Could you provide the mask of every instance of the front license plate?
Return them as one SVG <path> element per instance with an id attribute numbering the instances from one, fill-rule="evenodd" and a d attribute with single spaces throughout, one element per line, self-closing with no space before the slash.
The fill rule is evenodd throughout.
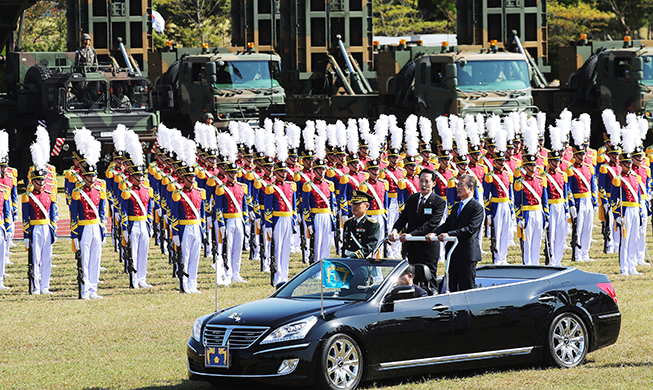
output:
<path id="1" fill-rule="evenodd" d="M 213 368 L 229 368 L 229 347 L 207 347 L 205 355 L 205 366 Z"/>
<path id="2" fill-rule="evenodd" d="M 105 138 L 112 137 L 112 133 L 114 132 L 101 132 L 100 135 L 101 138 Z"/>

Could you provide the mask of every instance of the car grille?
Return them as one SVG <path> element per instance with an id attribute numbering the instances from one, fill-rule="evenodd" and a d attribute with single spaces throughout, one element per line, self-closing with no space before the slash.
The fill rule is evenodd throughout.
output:
<path id="1" fill-rule="evenodd" d="M 208 324 L 204 331 L 204 346 L 224 346 L 228 344 L 231 349 L 244 349 L 249 347 L 265 333 L 270 328 L 266 327 L 225 326 L 214 325 Z"/>

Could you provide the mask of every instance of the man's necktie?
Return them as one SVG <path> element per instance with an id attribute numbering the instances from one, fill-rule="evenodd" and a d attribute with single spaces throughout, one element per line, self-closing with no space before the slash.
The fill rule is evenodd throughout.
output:
<path id="1" fill-rule="evenodd" d="M 463 202 L 461 202 L 460 201 L 459 206 L 457 213 L 457 219 L 463 207 Z"/>
<path id="2" fill-rule="evenodd" d="M 421 198 L 420 202 L 418 206 L 417 213 L 418 216 L 422 213 L 423 207 L 425 201 L 425 197 L 419 197 Z"/>

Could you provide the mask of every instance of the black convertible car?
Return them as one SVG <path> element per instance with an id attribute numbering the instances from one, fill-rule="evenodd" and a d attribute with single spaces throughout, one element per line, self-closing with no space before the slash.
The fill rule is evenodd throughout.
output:
<path id="1" fill-rule="evenodd" d="M 235 306 L 197 319 L 187 346 L 189 378 L 218 384 L 226 378 L 248 378 L 279 383 L 312 384 L 328 389 L 354 389 L 361 381 L 462 369 L 544 360 L 560 367 L 573 367 L 582 363 L 588 352 L 616 343 L 620 330 L 621 316 L 613 286 L 605 275 L 584 272 L 574 268 L 535 266 L 482 266 L 477 269 L 477 288 L 462 292 L 449 293 L 440 285 L 430 287 L 424 282 L 431 278 L 427 267 L 416 267 L 415 281 L 428 288 L 429 296 L 415 299 L 413 286 L 396 286 L 396 281 L 408 263 L 401 260 L 370 261 L 349 259 L 330 259 L 307 268 L 266 299 Z"/>

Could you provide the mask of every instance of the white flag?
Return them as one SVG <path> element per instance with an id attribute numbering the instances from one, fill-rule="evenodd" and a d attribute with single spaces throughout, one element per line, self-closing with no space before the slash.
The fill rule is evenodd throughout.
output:
<path id="1" fill-rule="evenodd" d="M 152 12 L 152 27 L 157 33 L 162 34 L 163 34 L 165 27 L 165 21 L 158 11 L 154 10 Z"/>

